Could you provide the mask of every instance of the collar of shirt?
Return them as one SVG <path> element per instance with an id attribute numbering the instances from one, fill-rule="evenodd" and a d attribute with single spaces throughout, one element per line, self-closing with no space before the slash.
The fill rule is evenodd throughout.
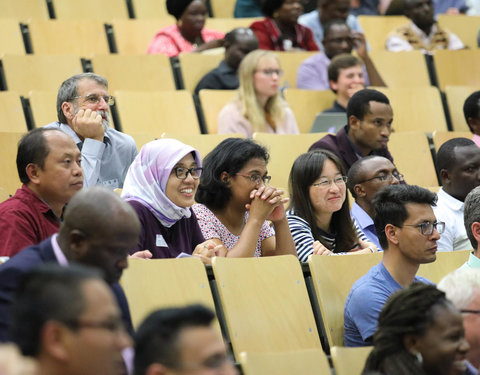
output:
<path id="1" fill-rule="evenodd" d="M 473 251 L 472 251 L 469 256 L 467 263 L 467 266 L 470 268 L 480 268 L 480 259 L 476 256 L 475 256 Z"/>
<path id="2" fill-rule="evenodd" d="M 58 234 L 54 234 L 51 238 L 51 244 L 56 258 L 59 264 L 60 265 L 64 267 L 68 266 L 69 263 L 65 255 L 62 250 L 58 244 L 57 239 Z"/>
<path id="3" fill-rule="evenodd" d="M 464 202 L 462 202 L 447 193 L 442 189 L 444 188 L 440 188 L 437 194 L 438 195 L 438 199 L 441 199 L 443 203 L 449 207 L 452 211 L 459 211 L 463 212 L 464 208 Z"/>
<path id="4" fill-rule="evenodd" d="M 354 216 L 357 222 L 361 229 L 367 228 L 375 225 L 372 219 L 357 203 L 358 202 L 354 202 L 351 210 L 352 216 Z"/>

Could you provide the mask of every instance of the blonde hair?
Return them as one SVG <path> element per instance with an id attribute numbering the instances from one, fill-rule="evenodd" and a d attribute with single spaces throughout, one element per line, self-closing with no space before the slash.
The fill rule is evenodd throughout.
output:
<path id="1" fill-rule="evenodd" d="M 263 50 L 254 50 L 247 55 L 242 61 L 239 67 L 239 80 L 238 99 L 242 107 L 242 115 L 251 123 L 253 132 L 265 132 L 266 128 L 267 114 L 275 124 L 271 124 L 275 131 L 276 124 L 284 119 L 285 113 L 284 107 L 285 105 L 284 101 L 281 97 L 279 91 L 273 96 L 269 97 L 263 109 L 258 102 L 254 82 L 254 75 L 257 69 L 260 59 L 265 58 L 272 58 L 279 62 L 276 56 L 271 52 Z"/>

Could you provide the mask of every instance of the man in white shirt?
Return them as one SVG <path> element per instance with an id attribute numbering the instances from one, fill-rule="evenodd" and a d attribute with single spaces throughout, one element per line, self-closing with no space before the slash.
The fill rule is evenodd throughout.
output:
<path id="1" fill-rule="evenodd" d="M 461 40 L 454 34 L 439 27 L 434 18 L 434 9 L 432 0 L 405 0 L 405 14 L 411 21 L 408 25 L 402 26 L 394 30 L 387 38 L 386 45 L 387 50 L 396 52 L 400 51 L 421 50 L 425 53 L 431 53 L 431 51 L 438 49 L 444 49 L 455 50 L 465 48 Z"/>
<path id="2" fill-rule="evenodd" d="M 445 230 L 438 242 L 438 247 L 439 251 L 463 250 L 472 249 L 472 245 L 468 239 L 464 224 L 464 202 L 467 195 L 472 189 L 480 185 L 480 150 L 471 139 L 464 138 L 453 138 L 442 145 L 437 153 L 436 162 L 437 170 L 441 180 L 442 187 L 438 193 L 438 199 L 437 206 L 433 207 L 437 220 L 445 222 Z"/>

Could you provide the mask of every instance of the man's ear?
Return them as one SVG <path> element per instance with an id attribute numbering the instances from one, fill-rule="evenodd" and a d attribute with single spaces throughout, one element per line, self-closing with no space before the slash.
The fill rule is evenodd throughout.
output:
<path id="1" fill-rule="evenodd" d="M 474 237 L 477 241 L 479 244 L 480 242 L 480 222 L 473 222 L 471 226 L 472 233 Z M 477 247 L 478 249 L 478 246 Z"/>
<path id="2" fill-rule="evenodd" d="M 474 134 L 480 135 L 480 118 L 478 118 L 468 117 L 467 122 Z"/>
<path id="3" fill-rule="evenodd" d="M 60 362 L 67 362 L 69 359 L 69 351 L 68 349 L 71 342 L 71 333 L 65 325 L 57 321 L 51 321 L 45 322 L 40 334 L 40 342 L 39 344 L 42 352 Z"/>
<path id="4" fill-rule="evenodd" d="M 391 224 L 387 224 L 385 227 L 385 233 L 388 241 L 395 245 L 398 245 L 399 242 L 397 234 L 397 227 Z"/>
<path id="5" fill-rule="evenodd" d="M 74 111 L 74 107 L 73 103 L 64 101 L 61 106 L 64 116 L 68 119 L 66 120 L 72 121 L 75 116 Z"/>
<path id="6" fill-rule="evenodd" d="M 358 129 L 359 127 L 360 121 L 356 116 L 352 115 L 351 115 L 348 120 L 350 129 Z"/>
<path id="7" fill-rule="evenodd" d="M 449 184 L 451 183 L 450 175 L 446 169 L 442 169 L 438 172 L 440 173 L 440 178 L 443 186 L 444 183 Z"/>
<path id="8" fill-rule="evenodd" d="M 88 245 L 87 236 L 81 231 L 77 229 L 72 229 L 68 234 L 69 249 L 74 261 L 82 258 L 88 250 Z"/>
<path id="9" fill-rule="evenodd" d="M 337 93 L 338 89 L 338 83 L 334 81 L 330 80 L 329 79 L 329 84 L 331 89 L 336 93 Z"/>
<path id="10" fill-rule="evenodd" d="M 362 185 L 360 184 L 356 184 L 353 189 L 357 197 L 362 198 L 366 196 L 366 193 Z"/>
<path id="11" fill-rule="evenodd" d="M 33 163 L 30 163 L 26 166 L 25 171 L 30 181 L 31 182 L 36 185 L 38 185 L 40 182 L 39 173 L 41 170 L 41 169 L 38 165 Z"/>

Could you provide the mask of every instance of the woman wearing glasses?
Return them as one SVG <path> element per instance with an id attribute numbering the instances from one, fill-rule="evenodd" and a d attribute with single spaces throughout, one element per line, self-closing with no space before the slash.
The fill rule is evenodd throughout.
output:
<path id="1" fill-rule="evenodd" d="M 280 79 L 283 73 L 276 57 L 270 51 L 256 50 L 249 53 L 241 62 L 239 68 L 239 87 L 237 97 L 220 111 L 218 119 L 218 133 L 228 134 L 239 133 L 250 138 L 254 132 L 263 132 L 283 134 L 295 134 L 299 133 L 296 121 L 292 111 L 281 97 L 279 91 Z"/>
<path id="2" fill-rule="evenodd" d="M 137 213 L 142 229 L 138 244 L 135 249 L 131 249 L 131 253 L 145 249 L 150 250 L 154 258 L 173 258 L 178 256 L 181 252 L 189 254 L 198 255 L 204 262 L 208 262 L 208 258 L 213 255 L 214 244 L 210 241 L 205 241 L 191 208 L 202 170 L 200 156 L 197 150 L 175 139 L 162 139 L 150 142 L 144 145 L 129 169 L 126 177 L 122 193 L 122 197 L 130 203 Z"/>
<path id="3" fill-rule="evenodd" d="M 373 243 L 367 242 L 367 238 L 359 228 L 353 224 L 350 214 L 349 204 L 346 198 L 346 180 L 344 166 L 336 156 L 328 151 L 322 150 L 315 150 L 299 156 L 293 164 L 289 178 L 291 201 L 287 215 L 290 228 L 295 244 L 299 259 L 306 263 L 310 254 L 328 255 L 335 253 L 354 251 L 368 253 L 378 251 Z"/>
<path id="4" fill-rule="evenodd" d="M 226 257 L 253 257 L 290 254 L 296 255 L 295 248 L 285 215 L 283 204 L 289 200 L 283 197 L 283 191 L 267 185 L 271 177 L 267 175 L 267 164 L 269 156 L 265 148 L 248 139 L 236 138 L 228 138 L 222 142 L 204 158 L 204 168 L 195 199 L 199 204 L 192 206 L 197 218 L 204 237 L 226 248 Z M 268 224 L 267 219 L 273 223 L 273 227 Z"/>

